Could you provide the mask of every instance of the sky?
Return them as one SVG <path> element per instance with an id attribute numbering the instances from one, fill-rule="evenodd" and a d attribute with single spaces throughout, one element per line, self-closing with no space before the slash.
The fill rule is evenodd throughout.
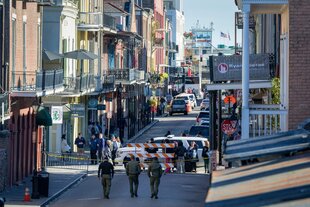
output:
<path id="1" fill-rule="evenodd" d="M 196 26 L 197 20 L 199 20 L 199 24 L 202 28 L 204 26 L 208 28 L 210 27 L 210 23 L 213 22 L 213 29 L 214 27 L 213 36 L 213 45 L 216 46 L 219 44 L 224 44 L 229 46 L 234 45 L 234 39 L 235 35 L 234 24 L 235 23 L 234 18 L 235 14 L 238 10 L 234 0 L 184 0 L 185 29 L 186 32 L 189 32 L 192 26 Z M 220 34 L 222 32 L 230 35 L 230 39 L 221 37 Z M 241 42 L 241 30 L 239 30 L 237 34 L 237 38 L 239 43 Z"/>

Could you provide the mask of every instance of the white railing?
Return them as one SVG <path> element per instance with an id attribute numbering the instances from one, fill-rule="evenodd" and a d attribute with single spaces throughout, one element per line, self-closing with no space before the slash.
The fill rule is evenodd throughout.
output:
<path id="1" fill-rule="evenodd" d="M 263 105 L 253 104 L 255 105 L 250 105 L 250 136 L 252 137 L 263 136 L 272 135 L 281 132 L 286 131 L 286 129 L 282 128 L 281 127 L 281 122 L 287 121 L 286 120 L 286 118 L 288 111 L 284 109 L 280 109 L 280 105 Z"/>

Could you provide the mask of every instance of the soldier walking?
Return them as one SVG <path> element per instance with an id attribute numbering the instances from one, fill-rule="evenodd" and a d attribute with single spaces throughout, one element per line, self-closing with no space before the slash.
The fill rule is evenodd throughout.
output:
<path id="1" fill-rule="evenodd" d="M 149 166 L 148 171 L 148 175 L 150 179 L 151 197 L 152 198 L 158 199 L 158 188 L 160 183 L 160 179 L 163 173 L 161 165 L 160 165 L 157 157 L 154 157 L 152 162 Z"/>
<path id="2" fill-rule="evenodd" d="M 98 177 L 100 180 L 100 176 L 102 180 L 101 181 L 103 188 L 103 190 L 104 198 L 109 199 L 109 196 L 111 184 L 111 179 L 113 178 L 114 174 L 114 169 L 113 165 L 109 162 L 107 157 L 105 157 L 103 161 L 103 162 L 100 163 L 98 170 Z"/>
<path id="3" fill-rule="evenodd" d="M 131 197 L 135 197 L 134 196 L 138 197 L 138 193 L 137 195 L 138 190 L 139 180 L 138 178 L 141 172 L 141 169 L 138 161 L 136 161 L 134 156 L 132 154 L 130 157 L 130 160 L 126 166 L 126 173 L 129 179 L 130 189 Z M 135 189 L 133 189 L 133 184 L 135 185 Z"/>

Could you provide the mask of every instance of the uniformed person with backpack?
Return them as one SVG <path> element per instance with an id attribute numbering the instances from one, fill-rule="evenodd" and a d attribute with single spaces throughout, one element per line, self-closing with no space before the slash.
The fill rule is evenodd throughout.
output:
<path id="1" fill-rule="evenodd" d="M 110 188 L 111 186 L 111 181 L 114 175 L 114 168 L 112 164 L 108 161 L 108 157 L 105 157 L 103 161 L 103 162 L 100 163 L 98 170 L 98 177 L 100 180 L 100 176 L 102 180 L 101 181 L 103 188 L 103 190 L 104 198 L 109 199 Z"/>
<path id="2" fill-rule="evenodd" d="M 126 166 L 126 173 L 129 179 L 130 189 L 131 197 L 135 197 L 134 196 L 138 197 L 138 193 L 137 195 L 138 190 L 139 180 L 139 176 L 141 172 L 141 169 L 139 163 L 132 154 L 130 157 L 130 160 Z M 133 184 L 135 187 L 135 189 L 133 189 Z"/>
<path id="3" fill-rule="evenodd" d="M 160 179 L 163 173 L 162 168 L 159 162 L 157 157 L 154 157 L 152 163 L 149 165 L 148 170 L 148 175 L 150 179 L 151 199 L 152 198 L 158 199 L 158 188 L 160 183 Z"/>

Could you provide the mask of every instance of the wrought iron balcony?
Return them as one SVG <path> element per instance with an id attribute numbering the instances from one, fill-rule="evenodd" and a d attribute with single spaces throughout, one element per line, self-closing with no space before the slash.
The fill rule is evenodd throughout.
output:
<path id="1" fill-rule="evenodd" d="M 103 26 L 113 30 L 116 30 L 116 22 L 114 17 L 104 14 L 103 22 Z"/>
<path id="2" fill-rule="evenodd" d="M 86 31 L 84 30 L 91 31 L 97 31 L 103 28 L 103 29 L 108 30 L 115 30 L 116 32 L 116 25 L 115 18 L 111 16 L 104 14 L 101 12 L 79 12 L 79 18 L 78 29 L 81 30 Z"/>
<path id="3" fill-rule="evenodd" d="M 78 29 L 81 30 L 92 30 L 96 31 L 101 29 L 103 26 L 103 13 L 101 12 L 79 12 L 79 18 Z"/>
<path id="4" fill-rule="evenodd" d="M 86 93 L 95 91 L 95 79 L 94 75 L 90 74 L 85 74 L 81 77 L 65 77 L 64 79 L 65 93 L 75 94 Z"/>
<path id="5" fill-rule="evenodd" d="M 130 84 L 134 82 L 135 80 L 135 73 L 136 69 L 110 69 L 112 70 L 108 70 L 107 73 L 109 75 L 114 75 L 115 77 L 116 84 L 120 82 L 122 82 L 124 84 Z"/>
<path id="6" fill-rule="evenodd" d="M 115 87 L 115 76 L 113 75 L 106 75 L 108 76 L 104 76 L 104 78 L 102 86 L 102 91 L 105 92 L 110 92 L 114 91 Z"/>
<path id="7" fill-rule="evenodd" d="M 63 90 L 63 69 L 57 69 L 53 70 L 49 70 L 31 71 L 12 71 L 12 77 L 11 86 L 12 96 L 41 96 L 53 94 L 58 91 Z"/>
<path id="8" fill-rule="evenodd" d="M 140 82 L 145 80 L 145 71 L 139 70 L 135 70 L 135 80 Z"/>

